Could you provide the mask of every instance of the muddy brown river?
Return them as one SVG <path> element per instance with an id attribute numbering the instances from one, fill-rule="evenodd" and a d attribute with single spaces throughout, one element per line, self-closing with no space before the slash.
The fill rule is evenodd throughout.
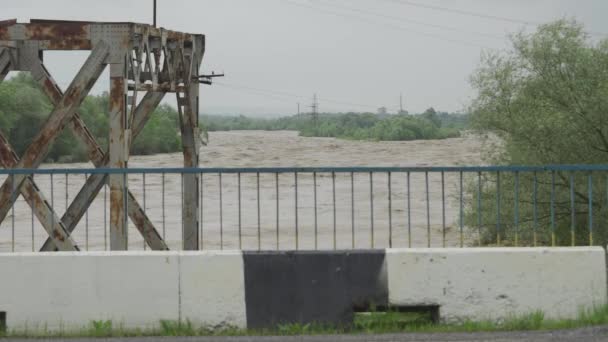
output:
<path id="1" fill-rule="evenodd" d="M 202 249 L 285 249 L 380 248 L 387 247 L 428 246 L 459 245 L 461 240 L 459 221 L 459 178 L 457 174 L 445 174 L 445 209 L 441 200 L 441 174 L 429 174 L 429 200 L 428 223 L 424 172 L 410 175 L 410 205 L 408 214 L 406 173 L 391 174 L 390 193 L 387 173 L 374 174 L 371 188 L 369 174 L 340 174 L 335 175 L 335 208 L 332 174 L 317 174 L 317 203 L 315 207 L 313 174 L 298 174 L 297 210 L 294 173 L 279 175 L 278 227 L 275 174 L 260 174 L 259 217 L 258 221 L 257 178 L 255 174 L 242 174 L 241 179 L 241 209 L 239 214 L 237 174 L 222 174 L 220 206 L 219 175 L 205 174 L 203 179 L 202 228 Z M 308 138 L 291 131 L 234 131 L 210 133 L 210 143 L 201 150 L 201 167 L 416 166 L 481 165 L 482 139 L 472 135 L 442 140 L 395 142 L 350 141 L 331 138 Z M 145 207 L 148 215 L 172 249 L 180 249 L 182 233 L 181 214 L 181 176 L 166 175 L 163 183 L 161 175 L 147 174 L 145 188 Z M 23 199 L 19 200 L 0 227 L 0 252 L 37 250 L 48 236 Z M 108 248 L 109 203 L 103 199 L 106 191 L 102 190 L 74 232 L 74 238 L 82 249 L 103 250 Z M 84 183 L 86 175 L 70 175 L 66 182 L 66 175 L 53 175 L 53 187 L 49 176 L 38 175 L 34 179 L 60 216 Z M 181 153 L 131 157 L 130 167 L 182 167 Z M 144 202 L 143 179 L 142 175 L 129 175 L 129 187 L 142 206 Z M 144 249 L 143 240 L 132 224 L 129 233 L 129 249 Z M 91 163 L 45 164 L 43 168 L 90 168 Z M 471 238 L 465 230 L 462 238 L 465 245 Z M 443 210 L 446 218 L 444 231 Z"/>

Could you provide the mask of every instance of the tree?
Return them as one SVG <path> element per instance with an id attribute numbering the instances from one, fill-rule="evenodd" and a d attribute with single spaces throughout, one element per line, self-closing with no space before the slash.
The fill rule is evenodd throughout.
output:
<path id="1" fill-rule="evenodd" d="M 471 78 L 472 83 L 478 94 L 471 107 L 471 120 L 474 128 L 493 132 L 500 138 L 501 144 L 489 150 L 485 160 L 490 163 L 535 165 L 554 164 L 582 164 L 605 163 L 608 157 L 608 39 L 597 43 L 592 42 L 579 23 L 569 20 L 559 20 L 552 23 L 540 26 L 534 34 L 517 34 L 512 39 L 512 50 L 505 53 L 490 53 L 482 57 L 481 65 Z M 556 173 L 556 196 L 555 200 L 556 238 L 558 243 L 566 244 L 570 242 L 569 174 Z M 588 197 L 585 191 L 588 179 L 585 174 L 574 178 L 576 197 L 576 240 L 580 243 L 588 239 L 586 230 Z M 544 239 L 548 240 L 550 223 L 549 190 L 539 191 L 539 227 L 544 227 Z M 530 176 L 521 179 L 521 209 L 522 221 L 531 221 L 532 210 L 529 204 L 532 190 Z M 604 216 L 593 221 L 599 222 L 608 219 L 607 201 L 596 194 L 592 199 L 594 215 Z M 484 206 L 482 216 L 492 217 L 490 212 L 497 209 L 492 204 L 497 196 L 492 190 L 483 192 Z M 495 241 L 490 218 L 485 224 L 487 228 L 484 234 L 486 241 Z M 532 223 L 521 226 L 529 243 L 532 238 Z M 593 185 L 597 188 L 605 189 L 605 177 L 595 177 Z M 505 223 L 505 238 L 514 240 L 513 226 Z M 551 175 L 539 174 L 539 184 L 551 184 Z M 513 185 L 513 175 L 500 179 L 505 188 Z M 596 242 L 604 244 L 608 241 L 604 231 L 596 235 Z M 508 209 L 504 211 L 504 222 L 512 221 L 513 212 Z M 470 210 L 467 220 L 472 226 L 475 221 L 475 210 Z M 501 200 L 513 202 L 513 195 L 508 192 L 501 196 Z M 485 184 L 490 185 L 496 181 L 493 177 L 486 177 Z M 505 208 L 513 207 L 505 203 Z"/>
<path id="2" fill-rule="evenodd" d="M 40 89 L 29 73 L 22 72 L 0 84 L 0 129 L 10 142 L 20 156 L 44 123 L 52 107 L 50 102 Z M 135 139 L 132 154 L 145 154 L 175 152 L 181 149 L 178 127 L 177 110 L 167 105 L 161 105 L 155 111 L 140 135 Z M 95 138 L 104 150 L 107 146 L 108 134 L 108 115 L 109 95 L 105 93 L 98 96 L 88 96 L 78 110 L 80 115 Z M 64 129 L 55 141 L 49 152 L 46 161 L 72 162 L 86 160 L 87 155 L 84 147 L 80 145 L 69 129 Z"/>
<path id="3" fill-rule="evenodd" d="M 432 123 L 437 127 L 441 127 L 441 120 L 437 113 L 433 107 L 429 107 L 422 115 L 422 117 L 426 119 Z"/>

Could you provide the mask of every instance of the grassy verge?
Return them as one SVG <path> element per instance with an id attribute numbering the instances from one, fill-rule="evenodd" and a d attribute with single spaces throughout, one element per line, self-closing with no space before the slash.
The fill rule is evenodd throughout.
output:
<path id="1" fill-rule="evenodd" d="M 45 329 L 32 329 L 10 330 L 4 333 L 0 332 L 0 337 L 44 337 L 48 338 L 71 337 L 123 337 L 146 336 L 253 336 L 278 335 L 282 336 L 295 335 L 346 334 L 372 334 L 414 332 L 434 333 L 445 332 L 477 332 L 569 329 L 590 326 L 608 324 L 608 305 L 588 310 L 582 310 L 576 319 L 551 320 L 545 318 L 543 313 L 539 311 L 524 315 L 511 317 L 499 322 L 491 321 L 467 321 L 456 324 L 434 324 L 427 315 L 397 312 L 381 312 L 356 314 L 353 324 L 347 327 L 341 327 L 313 324 L 290 324 L 280 325 L 273 329 L 254 330 L 250 329 L 240 329 L 232 327 L 199 327 L 190 322 L 161 321 L 158 328 L 152 329 L 127 329 L 121 326 L 117 326 L 110 321 L 93 321 L 90 325 L 79 330 L 61 331 L 49 331 Z"/>

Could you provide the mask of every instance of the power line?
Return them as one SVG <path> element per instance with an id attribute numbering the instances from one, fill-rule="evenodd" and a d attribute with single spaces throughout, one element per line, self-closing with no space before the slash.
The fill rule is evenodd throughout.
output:
<path id="1" fill-rule="evenodd" d="M 344 13 L 317 7 L 307 5 L 291 0 L 283 0 L 281 3 L 289 4 L 295 6 L 329 14 L 340 17 L 350 19 L 354 18 L 360 21 L 364 21 L 373 24 L 379 24 L 383 26 L 401 31 L 415 34 L 453 43 L 481 48 L 494 49 L 493 47 L 462 40 L 448 38 L 443 36 L 423 31 L 415 30 L 391 24 L 390 23 L 373 21 L 366 17 L 349 15 Z"/>
<path id="2" fill-rule="evenodd" d="M 246 88 L 241 87 L 237 87 L 230 85 L 226 84 L 222 84 L 214 82 L 214 85 L 220 86 L 229 89 L 254 95 L 268 98 L 272 99 L 276 101 L 287 103 L 292 103 L 294 102 L 290 99 L 286 99 L 284 96 L 271 94 L 257 91 Z"/>
<path id="3" fill-rule="evenodd" d="M 425 4 L 418 3 L 406 0 L 389 0 L 387 1 L 399 3 L 405 5 L 423 8 L 441 11 L 482 18 L 507 22 L 514 23 L 529 25 L 540 25 L 540 22 L 536 22 L 493 15 L 486 14 L 463 10 L 444 7 L 440 6 Z"/>
<path id="4" fill-rule="evenodd" d="M 293 98 L 297 98 L 304 99 L 308 97 L 282 91 L 266 89 L 259 88 L 242 85 L 229 83 L 219 82 L 215 81 L 213 85 L 217 85 L 230 88 L 248 90 L 260 93 L 265 93 L 274 96 Z"/>
<path id="5" fill-rule="evenodd" d="M 398 3 L 404 5 L 435 10 L 440 11 L 481 18 L 505 22 L 528 25 L 529 26 L 537 26 L 544 24 L 541 22 L 533 21 L 494 15 L 487 14 L 464 10 L 434 5 L 418 3 L 407 0 L 384 0 L 389 2 Z M 589 33 L 595 35 L 608 35 L 608 33 L 601 32 L 587 31 Z"/>
<path id="6" fill-rule="evenodd" d="M 465 30 L 453 26 L 449 26 L 438 24 L 431 23 L 390 15 L 385 14 L 361 9 L 338 5 L 334 4 L 324 3 L 324 5 L 336 8 L 341 8 L 350 11 L 374 16 L 398 21 L 407 22 L 419 25 L 431 27 L 440 29 L 469 34 L 473 34 L 483 36 L 490 38 L 504 40 L 505 37 L 501 35 Z"/>
<path id="7" fill-rule="evenodd" d="M 309 97 L 287 92 L 276 90 L 266 89 L 235 84 L 230 84 L 216 81 L 214 84 L 220 86 L 240 91 L 248 92 L 252 94 L 271 97 L 275 99 L 280 100 L 287 102 L 293 103 L 293 100 L 287 100 L 292 98 L 301 99 L 309 99 Z M 322 97 L 317 97 L 317 101 L 322 100 L 326 102 L 341 105 L 345 105 L 355 107 L 360 107 L 377 109 L 379 106 L 375 105 L 356 103 L 342 101 L 330 99 Z"/>

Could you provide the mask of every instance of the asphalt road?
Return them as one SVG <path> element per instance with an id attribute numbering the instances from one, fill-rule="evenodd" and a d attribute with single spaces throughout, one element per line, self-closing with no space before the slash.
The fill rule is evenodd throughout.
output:
<path id="1" fill-rule="evenodd" d="M 517 341 L 538 341 L 542 342 L 549 341 L 565 342 L 583 341 L 587 342 L 608 341 L 608 326 L 603 326 L 569 330 L 524 332 L 473 333 L 446 333 L 428 334 L 420 333 L 376 335 L 340 335 L 318 336 L 293 336 L 257 337 L 253 336 L 241 337 L 151 337 L 129 338 L 94 339 L 94 341 L 125 342 L 213 342 L 277 342 L 281 341 L 292 342 L 328 342 L 332 341 L 347 342 L 361 342 L 365 341 L 382 342 L 402 341 L 411 342 L 418 341 L 422 342 L 433 341 L 456 341 L 460 342 L 469 341 L 479 342 L 484 341 L 506 342 Z M 22 339 L 0 338 L 0 341 L 39 342 L 45 341 L 45 339 Z M 65 339 L 70 342 L 91 342 L 92 339 Z M 57 339 L 46 339 L 46 341 L 60 341 Z"/>

